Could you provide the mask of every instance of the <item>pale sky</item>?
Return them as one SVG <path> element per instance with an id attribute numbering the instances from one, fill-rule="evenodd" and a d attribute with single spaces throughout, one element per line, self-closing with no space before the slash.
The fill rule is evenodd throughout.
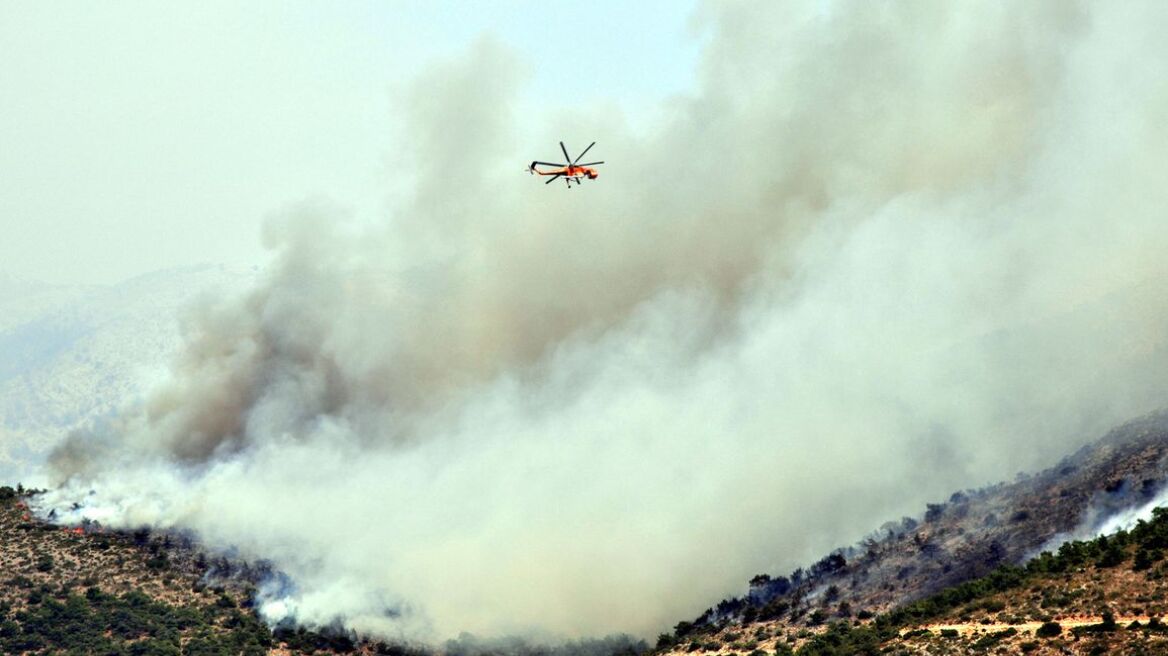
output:
<path id="1" fill-rule="evenodd" d="M 100 2 L 4 2 L 0 10 L 0 275 L 58 283 L 109 283 L 161 268 L 206 262 L 246 266 L 264 261 L 259 235 L 264 216 L 307 196 L 327 196 L 369 216 L 385 212 L 392 144 L 392 95 L 436 58 L 455 56 L 484 35 L 492 35 L 531 65 L 522 104 L 550 112 L 563 107 L 617 109 L 634 124 L 664 99 L 692 88 L 701 39 L 692 24 L 693 2 L 664 1 L 631 3 L 620 0 L 542 3 L 513 0 L 473 3 L 445 0 L 408 2 Z"/>

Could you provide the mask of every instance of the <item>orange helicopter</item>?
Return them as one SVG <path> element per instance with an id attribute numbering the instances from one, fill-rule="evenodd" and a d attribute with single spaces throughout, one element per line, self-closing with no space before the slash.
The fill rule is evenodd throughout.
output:
<path id="1" fill-rule="evenodd" d="M 581 164 L 577 163 L 597 142 L 591 144 L 573 160 L 569 155 L 563 142 L 559 142 L 567 164 L 552 163 L 537 161 L 532 161 L 528 168 L 528 173 L 543 176 L 553 176 L 544 184 L 548 184 L 563 176 L 569 189 L 573 183 L 581 184 L 585 178 L 592 180 L 596 179 L 600 173 L 590 167 L 605 163 L 601 161 Z M 555 167 L 554 169 L 545 171 L 539 170 L 536 166 Z"/>

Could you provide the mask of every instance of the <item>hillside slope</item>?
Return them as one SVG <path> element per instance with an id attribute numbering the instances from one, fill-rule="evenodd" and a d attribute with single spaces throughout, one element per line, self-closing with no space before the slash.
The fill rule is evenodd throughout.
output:
<path id="1" fill-rule="evenodd" d="M 188 655 L 193 656 L 316 653 L 406 654 L 403 649 L 378 643 L 359 643 L 344 631 L 315 632 L 289 627 L 272 631 L 259 620 L 252 606 L 254 591 L 250 577 L 239 576 L 240 566 L 219 561 L 174 537 L 140 531 L 132 534 L 104 532 L 95 526 L 67 530 L 38 520 L 29 514 L 23 492 L 0 486 L 0 654 Z"/>
<path id="2" fill-rule="evenodd" d="M 745 596 L 723 601 L 691 622 L 680 622 L 672 635 L 662 635 L 658 646 L 676 651 L 723 649 L 728 645 L 748 651 L 762 645 L 773 648 L 776 633 L 785 638 L 805 632 L 819 632 L 832 622 L 865 621 L 960 584 L 988 575 L 1003 566 L 1017 565 L 1072 538 L 1092 535 L 1123 517 L 1131 521 L 1162 500 L 1168 457 L 1168 413 L 1158 413 L 1121 426 L 1045 471 L 1017 481 L 953 494 L 946 503 L 931 504 L 922 518 L 887 524 L 859 545 L 835 551 L 809 567 L 784 576 L 759 575 L 752 580 Z"/>
<path id="3" fill-rule="evenodd" d="M 659 653 L 733 654 L 737 652 L 814 655 L 1031 653 L 1036 654 L 1168 654 L 1168 627 L 1161 622 L 1168 609 L 1168 563 L 1164 563 L 1164 551 L 1168 546 L 1168 508 L 1157 508 L 1149 522 L 1139 520 L 1131 531 L 1122 530 L 1093 540 L 1065 542 L 1056 553 L 1045 552 L 1022 567 L 1003 566 L 989 574 L 872 618 L 844 618 L 815 629 L 795 629 L 781 621 L 757 621 L 748 625 L 707 626 L 692 633 L 687 643 L 659 646 Z"/>

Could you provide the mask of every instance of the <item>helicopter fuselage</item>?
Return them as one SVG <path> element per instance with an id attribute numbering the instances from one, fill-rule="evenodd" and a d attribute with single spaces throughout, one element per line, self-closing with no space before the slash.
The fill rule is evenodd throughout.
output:
<path id="1" fill-rule="evenodd" d="M 562 176 L 570 189 L 572 181 L 578 184 L 582 183 L 584 179 L 595 180 L 599 175 L 598 171 L 591 167 L 604 163 L 603 161 L 589 162 L 582 164 L 576 163 L 595 145 L 595 141 L 587 147 L 574 159 L 569 156 L 567 149 L 562 142 L 559 143 L 565 159 L 563 164 L 537 160 L 531 162 L 527 169 L 529 173 L 552 177 L 544 184 L 549 184 Z M 543 170 L 536 167 L 551 167 Z"/>
<path id="2" fill-rule="evenodd" d="M 537 170 L 533 164 L 530 168 L 530 172 L 543 176 L 553 176 L 557 175 L 574 178 L 586 177 L 590 179 L 595 179 L 600 175 L 594 168 L 579 166 L 569 166 L 547 171 Z"/>

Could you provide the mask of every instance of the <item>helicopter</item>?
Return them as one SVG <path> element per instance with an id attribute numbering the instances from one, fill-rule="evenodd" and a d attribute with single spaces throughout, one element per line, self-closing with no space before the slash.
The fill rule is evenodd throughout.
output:
<path id="1" fill-rule="evenodd" d="M 553 163 L 538 161 L 532 161 L 527 170 L 531 174 L 552 177 L 544 184 L 549 184 L 559 178 L 563 177 L 569 189 L 574 181 L 578 186 L 585 179 L 595 180 L 600 173 L 590 167 L 605 163 L 601 161 L 581 164 L 577 163 L 597 142 L 592 143 L 574 159 L 570 157 L 562 140 L 559 144 L 566 160 L 566 164 Z M 539 170 L 536 166 L 555 167 L 551 170 Z"/>

